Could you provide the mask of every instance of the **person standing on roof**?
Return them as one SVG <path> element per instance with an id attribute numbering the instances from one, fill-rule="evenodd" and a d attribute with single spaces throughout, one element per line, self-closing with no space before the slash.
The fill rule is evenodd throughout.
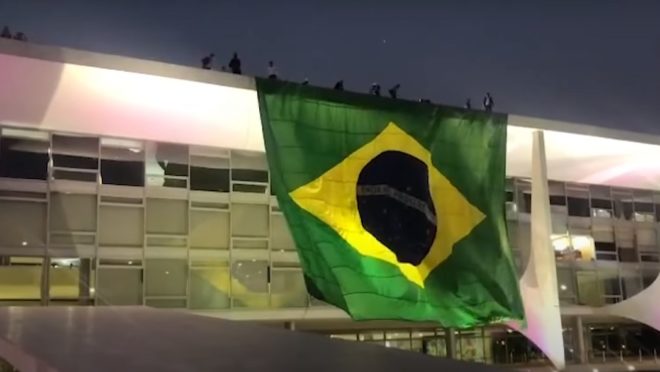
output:
<path id="1" fill-rule="evenodd" d="M 11 39 L 12 38 L 12 34 L 8 26 L 4 26 L 1 33 L 0 32 L 0 37 L 5 38 Z"/>
<path id="2" fill-rule="evenodd" d="M 381 94 L 381 88 L 380 84 L 374 82 L 371 87 L 370 92 L 370 94 L 377 96 L 380 96 Z"/>
<path id="3" fill-rule="evenodd" d="M 494 107 L 494 100 L 490 93 L 488 91 L 484 97 L 483 102 L 484 110 L 487 112 L 492 112 Z"/>
<path id="4" fill-rule="evenodd" d="M 236 52 L 234 52 L 233 56 L 228 65 L 232 73 L 237 74 L 242 74 L 241 65 L 241 61 L 238 56 Z"/>
<path id="5" fill-rule="evenodd" d="M 396 99 L 398 96 L 398 91 L 400 87 L 400 84 L 397 83 L 397 84 L 388 90 L 388 92 L 391 98 Z"/>
<path id="6" fill-rule="evenodd" d="M 274 63 L 272 60 L 268 62 L 267 70 L 268 78 L 273 80 L 277 80 L 278 78 L 277 70 L 275 66 L 274 67 Z"/>
<path id="7" fill-rule="evenodd" d="M 206 56 L 201 60 L 202 64 L 202 68 L 208 70 L 212 69 L 212 64 L 214 56 L 213 52 L 212 54 L 211 52 L 210 54 Z"/>

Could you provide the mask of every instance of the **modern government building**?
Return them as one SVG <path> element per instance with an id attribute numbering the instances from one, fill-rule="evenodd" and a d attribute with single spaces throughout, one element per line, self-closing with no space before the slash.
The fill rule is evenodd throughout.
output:
<path id="1" fill-rule="evenodd" d="M 114 306 L 139 305 L 264 324 L 433 355 L 527 369 L 551 370 L 548 358 L 523 335 L 501 325 L 464 330 L 446 330 L 435 325 L 380 321 L 353 322 L 341 311 L 308 297 L 293 241 L 269 185 L 255 84 L 251 77 L 155 62 L 0 39 L 0 306 Z M 660 272 L 660 137 L 573 123 L 510 115 L 507 148 L 507 217 L 515 261 L 522 276 L 529 256 L 533 132 L 544 131 L 551 225 L 562 328 L 564 354 L 568 370 L 634 370 L 660 366 L 660 317 L 652 312 L 660 300 L 651 287 Z"/>

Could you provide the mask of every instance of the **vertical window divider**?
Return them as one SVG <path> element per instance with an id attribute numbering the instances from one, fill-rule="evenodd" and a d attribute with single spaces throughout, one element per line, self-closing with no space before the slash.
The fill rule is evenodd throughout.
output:
<path id="1" fill-rule="evenodd" d="M 233 187 L 232 183 L 233 175 L 233 150 L 229 150 L 229 155 L 228 163 L 229 169 L 229 188 L 228 209 L 229 213 L 228 220 L 228 234 L 229 242 L 228 246 L 229 250 L 228 254 L 229 264 L 229 286 L 228 290 L 229 302 L 229 310 L 233 310 L 234 306 L 233 285 L 233 261 L 234 245 L 232 220 L 233 206 L 233 200 L 232 196 L 233 192 Z"/>
<path id="2" fill-rule="evenodd" d="M 192 164 L 191 163 L 192 158 L 191 151 L 191 146 L 188 146 L 188 157 L 187 166 L 188 168 L 187 172 L 188 176 L 187 181 L 187 234 L 186 242 L 187 264 L 186 287 L 185 295 L 186 297 L 186 308 L 190 309 L 191 302 L 190 298 L 191 292 L 191 283 L 192 267 L 191 250 L 192 228 L 192 204 L 191 181 Z"/>

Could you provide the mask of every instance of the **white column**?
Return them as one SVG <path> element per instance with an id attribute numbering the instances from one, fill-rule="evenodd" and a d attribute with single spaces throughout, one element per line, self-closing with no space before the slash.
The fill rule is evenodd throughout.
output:
<path id="1" fill-rule="evenodd" d="M 446 357 L 449 358 L 453 359 L 457 359 L 456 346 L 456 336 L 455 332 L 456 332 L 455 328 L 451 327 L 449 328 L 445 328 L 446 350 Z"/>
<path id="2" fill-rule="evenodd" d="M 523 329 L 514 324 L 511 325 L 539 347 L 551 361 L 557 369 L 565 369 L 565 362 L 563 338 L 558 296 L 556 267 L 554 253 L 550 238 L 552 231 L 544 140 L 543 131 L 534 131 L 533 136 L 532 166 L 531 234 L 529 262 L 520 282 L 520 287 L 524 305 L 527 323 L 527 327 Z"/>
<path id="3" fill-rule="evenodd" d="M 573 334 L 575 335 L 575 341 L 576 345 L 575 346 L 576 350 L 575 354 L 577 357 L 577 361 L 581 364 L 587 363 L 587 352 L 584 335 L 584 329 L 582 319 L 579 315 L 575 317 L 574 330 Z"/>

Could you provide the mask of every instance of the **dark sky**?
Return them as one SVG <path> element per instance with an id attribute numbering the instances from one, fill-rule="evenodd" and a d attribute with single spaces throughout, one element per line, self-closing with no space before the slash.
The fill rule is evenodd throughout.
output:
<path id="1" fill-rule="evenodd" d="M 660 133 L 660 1 L 650 0 L 396 0 L 336 0 L 332 1 L 292 0 L 0 0 L 0 23 L 25 32 L 32 41 L 196 66 L 204 54 L 214 50 L 220 63 L 226 63 L 233 51 L 238 51 L 249 74 L 265 74 L 267 59 L 273 59 L 284 77 L 295 81 L 308 76 L 313 84 L 330 85 L 342 77 L 348 89 L 364 91 L 376 80 L 386 88 L 399 81 L 402 85 L 400 95 L 414 99 L 424 97 L 446 104 L 461 105 L 468 95 L 478 104 L 486 89 L 493 93 L 498 111 Z"/>

